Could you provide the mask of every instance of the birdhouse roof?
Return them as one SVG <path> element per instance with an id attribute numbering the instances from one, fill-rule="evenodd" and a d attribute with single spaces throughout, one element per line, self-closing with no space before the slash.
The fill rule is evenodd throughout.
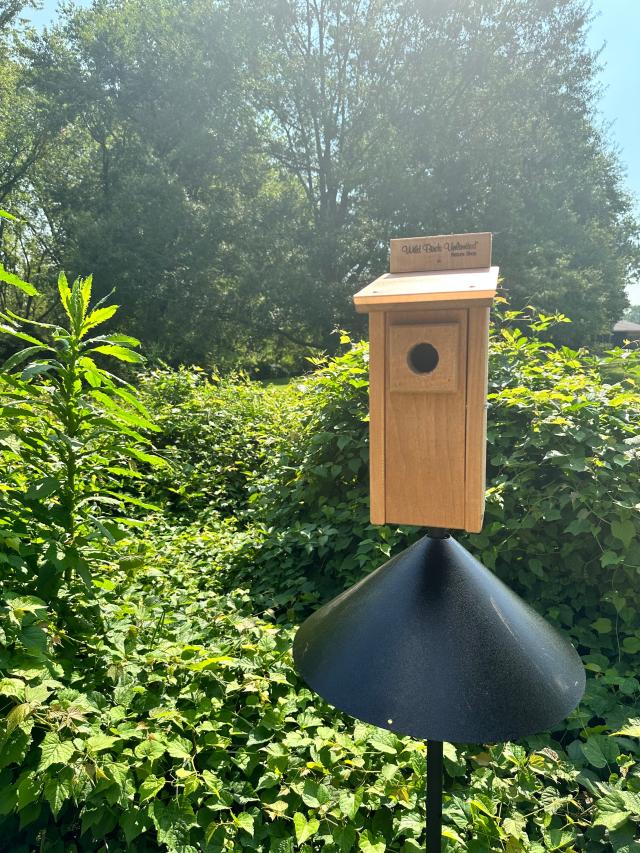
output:
<path id="1" fill-rule="evenodd" d="M 354 297 L 355 308 L 360 312 L 383 310 L 401 309 L 422 304 L 434 303 L 471 302 L 477 305 L 484 303 L 489 304 L 496 294 L 499 269 L 495 266 L 480 268 L 418 272 L 386 273 L 358 292 Z"/>

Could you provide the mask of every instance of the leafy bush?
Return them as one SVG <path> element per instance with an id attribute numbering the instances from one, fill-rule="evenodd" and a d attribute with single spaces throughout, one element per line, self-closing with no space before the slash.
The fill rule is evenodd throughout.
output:
<path id="1" fill-rule="evenodd" d="M 43 604 L 14 601 L 0 618 L 12 635 L 11 649 L 0 656 L 0 667 L 10 675 L 0 682 L 0 701 L 6 708 L 0 751 L 0 831 L 16 851 L 180 851 L 351 851 L 416 853 L 424 848 L 424 744 L 355 722 L 330 708 L 302 684 L 291 665 L 292 628 L 274 624 L 270 611 L 255 615 L 255 602 L 246 590 L 225 591 L 226 553 L 236 547 L 234 526 L 221 522 L 203 531 L 200 524 L 178 528 L 158 519 L 148 525 L 144 541 L 121 542 L 122 567 L 111 566 L 112 589 L 100 591 L 106 632 L 82 669 L 66 676 L 55 660 Z M 445 843 L 450 850 L 487 851 L 510 850 L 622 850 L 632 839 L 640 814 L 640 728 L 626 720 L 637 697 L 637 681 L 630 675 L 622 690 L 604 675 L 594 678 L 589 700 L 607 720 L 607 727 L 588 722 L 591 707 L 572 715 L 553 736 L 488 748 L 452 746 L 445 747 Z M 23 638 L 35 627 L 43 633 L 40 651 Z M 99 657 L 103 663 L 97 680 L 91 663 Z M 134 556 L 145 568 L 130 569 Z"/>
<path id="2" fill-rule="evenodd" d="M 241 851 L 420 851 L 424 843 L 424 745 L 350 720 L 323 703 L 303 685 L 292 668 L 290 653 L 294 625 L 309 607 L 377 565 L 417 535 L 416 530 L 368 525 L 366 345 L 356 344 L 338 358 L 319 362 L 315 373 L 277 396 L 246 383 L 161 371 L 145 377 L 145 398 L 159 415 L 163 451 L 175 461 L 173 473 L 148 471 L 145 488 L 156 498 L 168 493 L 171 510 L 125 527 L 91 564 L 91 579 L 102 619 L 101 632 L 62 635 L 55 601 L 43 601 L 29 586 L 4 593 L 0 618 L 0 831 L 14 851 Z M 445 846 L 474 853 L 565 851 L 638 853 L 640 814 L 640 684 L 637 673 L 639 591 L 637 581 L 639 362 L 637 354 L 616 351 L 601 358 L 553 347 L 537 339 L 548 318 L 526 327 L 513 314 L 492 346 L 487 519 L 484 532 L 469 538 L 468 547 L 570 634 L 581 650 L 590 676 L 584 701 L 557 730 L 516 745 L 445 747 Z M 99 496 L 109 447 L 95 469 L 83 468 L 83 494 Z M 50 530 L 42 525 L 25 527 L 23 543 L 41 550 Z M 134 472 L 147 461 L 134 455 L 117 465 Z M 138 416 L 135 400 L 123 400 L 122 417 Z M 13 441 L 2 451 L 17 453 L 12 477 L 18 477 L 19 448 Z M 15 376 L 16 383 L 45 385 L 49 380 Z M 19 525 L 25 513 L 10 479 Z M 56 491 L 44 497 L 55 523 Z M 26 490 L 39 475 L 29 467 L 23 475 Z M 107 532 L 115 530 L 115 519 L 105 514 L 100 521 Z M 86 549 L 97 545 L 87 531 Z"/>
<path id="3" fill-rule="evenodd" d="M 620 350 L 598 357 L 545 343 L 537 336 L 552 320 L 544 317 L 528 325 L 513 313 L 507 317 L 522 328 L 504 328 L 492 338 L 489 405 L 487 509 L 483 533 L 463 538 L 481 560 L 545 607 L 571 596 L 577 583 L 585 593 L 637 583 L 640 554 L 638 499 L 640 492 L 640 353 Z M 274 588 L 287 587 L 290 577 L 309 577 L 327 595 L 352 582 L 418 535 L 415 529 L 368 525 L 367 348 L 357 343 L 342 356 L 319 363 L 317 372 L 299 385 L 303 412 L 294 441 L 280 442 L 279 453 L 268 456 L 262 475 L 252 483 L 251 513 L 245 515 L 246 524 L 266 531 L 262 546 L 249 554 L 244 577 L 271 577 Z"/>
<path id="4" fill-rule="evenodd" d="M 172 467 L 151 472 L 145 481 L 148 493 L 181 513 L 205 509 L 233 514 L 246 509 L 250 485 L 267 462 L 269 456 L 282 434 L 293 436 L 297 419 L 295 401 L 285 387 L 275 395 L 268 389 L 239 375 L 224 379 L 217 374 L 207 375 L 203 370 L 182 368 L 178 370 L 160 369 L 140 375 L 139 393 L 160 430 L 158 444 Z"/>

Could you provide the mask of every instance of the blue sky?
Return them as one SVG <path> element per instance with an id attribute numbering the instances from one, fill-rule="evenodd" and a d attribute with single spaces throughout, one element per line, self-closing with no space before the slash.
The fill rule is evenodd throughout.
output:
<path id="1" fill-rule="evenodd" d="M 626 172 L 626 185 L 636 200 L 637 207 L 640 212 L 640 110 L 638 106 L 637 93 L 640 86 L 640 0 L 593 0 L 593 10 L 596 16 L 591 28 L 589 43 L 593 49 L 603 48 L 600 58 L 603 68 L 600 74 L 600 80 L 604 88 L 600 104 L 600 110 L 603 121 L 609 128 L 608 132 L 610 140 L 617 149 Z M 57 0 L 40 0 L 41 10 L 29 13 L 32 20 L 38 26 L 48 23 L 56 16 Z M 640 281 L 629 290 L 632 303 L 640 304 Z M 80 0 L 79 5 L 88 5 L 89 0 Z"/>

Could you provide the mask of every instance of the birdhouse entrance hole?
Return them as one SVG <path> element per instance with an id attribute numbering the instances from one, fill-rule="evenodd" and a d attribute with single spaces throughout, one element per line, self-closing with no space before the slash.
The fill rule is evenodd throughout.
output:
<path id="1" fill-rule="evenodd" d="M 437 367 L 439 360 L 439 355 L 437 349 L 429 343 L 419 343 L 412 347 L 408 354 L 408 364 L 412 371 L 419 374 L 428 373 L 432 372 Z"/>

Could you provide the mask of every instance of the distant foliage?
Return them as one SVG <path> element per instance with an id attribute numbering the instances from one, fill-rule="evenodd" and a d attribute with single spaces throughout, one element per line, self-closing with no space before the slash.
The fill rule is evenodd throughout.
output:
<path id="1" fill-rule="evenodd" d="M 252 484 L 266 466 L 282 440 L 295 441 L 295 429 L 302 404 L 291 388 L 284 387 L 276 392 L 239 374 L 226 378 L 197 369 L 172 369 L 165 368 L 141 374 L 139 382 L 140 399 L 153 411 L 153 419 L 159 431 L 157 444 L 170 465 L 148 473 L 144 483 L 147 492 L 174 510 L 189 513 L 204 509 L 232 515 L 246 508 Z"/>
<path id="2" fill-rule="evenodd" d="M 28 36 L 17 25 L 18 0 L 2 0 L 0 18 L 0 204 L 20 213 L 21 222 L 0 230 L 0 256 L 7 270 L 33 280 L 48 299 L 35 303 L 0 284 L 0 302 L 33 319 L 55 307 L 50 270 L 59 263 L 78 276 L 92 270 L 99 297 L 115 288 L 126 310 L 126 328 L 142 340 L 149 356 L 175 364 L 242 368 L 261 377 L 301 372 L 308 354 L 337 351 L 336 326 L 362 334 L 365 319 L 353 312 L 350 295 L 387 268 L 390 237 L 485 230 L 494 232 L 494 253 L 514 308 L 531 303 L 549 313 L 560 309 L 575 321 L 552 329 L 555 337 L 576 346 L 600 341 L 626 307 L 625 286 L 640 270 L 637 218 L 618 157 L 600 125 L 598 53 L 590 48 L 590 3 L 585 0 L 395 0 L 117 0 L 61 5 L 57 20 L 43 34 Z"/>

